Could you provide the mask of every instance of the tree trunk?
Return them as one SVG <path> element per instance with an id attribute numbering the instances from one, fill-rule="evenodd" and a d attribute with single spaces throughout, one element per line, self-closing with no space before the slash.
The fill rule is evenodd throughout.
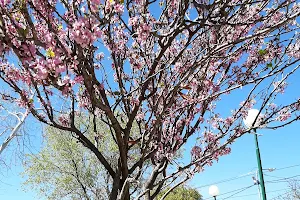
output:
<path id="1" fill-rule="evenodd" d="M 113 185 L 109 198 L 109 200 L 117 200 L 118 196 L 118 191 L 120 187 L 120 171 L 121 170 L 117 169 L 115 176 L 113 179 Z"/>
<path id="2" fill-rule="evenodd" d="M 151 198 L 150 191 L 148 191 L 145 195 L 144 200 L 151 200 Z"/>

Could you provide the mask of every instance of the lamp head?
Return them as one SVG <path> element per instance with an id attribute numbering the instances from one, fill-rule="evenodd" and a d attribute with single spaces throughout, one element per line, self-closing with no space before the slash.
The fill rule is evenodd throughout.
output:
<path id="1" fill-rule="evenodd" d="M 259 110 L 255 109 L 250 109 L 248 112 L 248 114 L 246 118 L 244 119 L 243 120 L 244 123 L 247 128 L 249 128 L 253 126 L 256 127 L 259 125 L 259 120 L 257 119 L 254 125 L 253 123 L 257 117 L 259 113 Z"/>
<path id="2" fill-rule="evenodd" d="M 215 185 L 213 185 L 209 187 L 209 195 L 213 196 L 214 197 L 218 196 L 219 194 L 219 190 L 217 186 Z"/>

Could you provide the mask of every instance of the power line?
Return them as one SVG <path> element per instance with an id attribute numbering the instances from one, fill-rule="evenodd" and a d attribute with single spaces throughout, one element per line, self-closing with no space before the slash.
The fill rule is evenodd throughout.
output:
<path id="1" fill-rule="evenodd" d="M 242 197 L 251 196 L 258 195 L 258 193 L 247 194 L 243 195 L 235 196 L 235 195 L 240 193 L 254 186 L 255 185 L 250 185 L 252 186 L 249 186 L 241 188 L 227 192 L 220 195 L 217 197 L 224 195 L 234 192 L 236 192 L 236 193 L 233 194 L 229 196 L 222 199 L 222 200 L 231 198 L 235 198 Z M 267 195 L 268 194 L 280 191 L 287 190 L 290 188 L 284 188 L 286 189 L 281 189 L 269 191 L 267 191 Z M 214 197 L 210 197 L 208 198 L 202 200 L 207 200 L 212 198 Z M 281 194 L 282 195 L 290 192 L 292 191 L 288 191 L 288 192 Z M 280 196 L 281 195 L 277 196 L 276 197 L 276 198 Z M 239 191 L 237 192 L 235 191 Z"/>
<path id="2" fill-rule="evenodd" d="M 194 188 L 197 189 L 205 187 L 212 185 L 228 182 L 238 179 L 245 177 L 250 176 L 254 174 L 255 174 L 256 171 L 252 171 L 246 174 L 230 178 L 222 180 L 208 184 L 199 186 L 197 187 Z M 283 170 L 286 169 L 300 166 L 300 164 L 295 164 L 297 165 L 293 165 L 279 168 L 275 168 L 275 171 Z M 268 176 L 267 173 L 266 175 Z"/>
<path id="3" fill-rule="evenodd" d="M 284 178 L 286 177 L 276 176 L 266 174 L 263 174 L 266 176 L 276 178 Z"/>
<path id="4" fill-rule="evenodd" d="M 238 191 L 240 191 L 236 193 L 239 193 L 255 185 L 251 185 L 249 186 L 237 189 L 224 193 L 223 193 L 219 195 L 218 196 L 218 197 L 221 196 L 232 193 Z M 209 197 L 204 199 L 202 200 L 205 200 L 210 199 L 214 197 Z"/>
<path id="5" fill-rule="evenodd" d="M 271 181 L 266 181 L 266 183 L 276 183 L 283 182 L 287 182 L 287 180 L 294 179 L 292 178 L 299 177 L 300 175 L 295 175 L 290 177 L 285 177 L 277 179 L 269 180 Z"/>
<path id="6" fill-rule="evenodd" d="M 237 176 L 232 178 L 225 179 L 220 181 L 208 184 L 196 187 L 195 188 L 197 189 L 205 187 L 212 185 L 218 184 L 221 183 L 227 182 L 238 179 L 249 176 L 254 174 L 254 172 L 250 172 L 244 175 Z"/>
<path id="7" fill-rule="evenodd" d="M 255 174 L 256 171 L 253 171 L 246 174 L 230 178 L 221 180 L 222 181 L 215 182 L 208 184 L 196 187 L 194 188 L 197 189 L 205 187 L 212 185 L 223 183 L 231 181 L 245 177 Z M 239 191 L 234 194 L 229 196 L 230 197 L 223 198 L 225 199 L 232 198 L 232 196 L 233 196 L 244 191 L 245 190 L 254 186 L 255 185 L 251 185 L 251 186 L 246 187 L 234 190 L 224 193 L 218 196 L 220 196 L 224 195 L 237 191 Z M 295 175 L 295 176 L 284 178 L 286 177 L 276 177 L 280 179 L 278 179 L 267 181 L 265 182 L 268 183 L 276 183 L 285 182 L 280 180 L 283 180 L 292 179 L 292 178 L 300 176 L 300 175 Z M 300 166 L 300 164 L 295 164 L 297 165 L 293 165 L 279 168 L 275 168 L 276 170 L 277 171 L 286 169 Z M 279 191 L 281 190 L 274 190 L 276 191 L 271 191 L 267 193 L 269 193 Z M 214 197 L 210 197 L 205 199 L 203 200 L 205 200 L 213 198 Z M 270 175 L 264 174 L 271 177 L 273 177 Z M 251 196 L 252 195 L 247 195 L 247 196 Z M 282 190 L 284 189 L 280 189 Z M 253 195 L 255 194 L 251 194 Z M 243 196 L 245 196 L 244 194 Z"/>
<path id="8" fill-rule="evenodd" d="M 276 172 L 278 170 L 281 170 L 295 167 L 300 166 L 300 164 L 296 164 L 296 165 L 289 166 L 280 168 L 276 168 Z"/>
<path id="9" fill-rule="evenodd" d="M 280 182 L 278 181 L 283 182 L 287 182 L 285 181 L 279 181 L 282 180 L 286 180 L 289 179 L 287 180 L 292 179 L 298 181 L 300 181 L 299 179 L 294 179 L 294 177 L 296 177 L 300 176 L 300 175 L 297 175 L 290 177 L 274 176 L 272 175 L 264 174 L 268 177 L 278 178 L 279 179 L 275 179 L 268 181 L 271 182 L 276 181 Z"/>
<path id="10" fill-rule="evenodd" d="M 246 190 L 254 186 L 255 185 L 250 185 L 252 186 L 249 186 L 242 190 L 231 195 L 227 197 L 222 199 L 223 200 L 227 199 L 233 196 Z"/>
<path id="11" fill-rule="evenodd" d="M 251 171 L 253 172 L 248 172 L 248 173 L 243 175 L 237 176 L 230 178 L 222 180 L 212 183 L 195 187 L 195 189 L 197 189 L 205 187 L 212 185 L 219 184 L 219 183 L 223 183 L 231 181 L 245 177 L 250 176 L 256 173 L 254 172 L 256 171 Z M 275 168 L 275 171 L 283 170 L 286 169 L 300 166 L 300 164 L 295 164 L 297 165 L 293 165 L 279 168 Z"/>
<path id="12" fill-rule="evenodd" d="M 235 193 L 229 196 L 222 199 L 223 200 L 231 198 L 235 198 L 239 197 L 250 196 L 257 195 L 257 193 L 242 195 L 234 197 L 232 196 L 236 196 L 235 195 L 240 193 L 256 185 L 251 185 L 249 186 L 237 189 L 224 193 L 223 192 L 220 196 L 219 194 L 218 197 L 221 196 L 235 192 Z M 281 191 L 289 189 L 290 188 L 284 188 L 286 189 L 282 189 L 270 191 L 268 192 L 267 190 L 267 194 L 279 191 Z M 284 179 L 289 179 L 300 176 L 300 175 L 295 175 L 295 176 L 284 178 L 274 180 L 274 181 Z M 202 200 L 207 200 L 212 198 L 214 197 L 209 197 Z M 277 183 L 275 182 L 267 181 L 266 183 Z"/>
<path id="13" fill-rule="evenodd" d="M 235 198 L 242 197 L 251 196 L 258 195 L 258 193 L 254 193 L 250 194 L 243 195 L 232 197 L 230 198 Z M 285 188 L 287 189 L 282 189 L 270 191 L 267 191 L 267 194 L 276 192 L 286 190 L 290 188 Z"/>
<path id="14" fill-rule="evenodd" d="M 234 197 L 232 196 L 236 196 L 235 195 L 240 193 L 247 189 L 248 189 L 254 186 L 254 185 L 249 186 L 244 188 L 238 189 L 236 190 L 241 190 L 227 197 L 222 199 L 223 200 L 230 198 L 234 198 L 241 197 L 250 196 L 257 195 L 257 193 L 250 194 L 244 195 L 242 195 Z M 285 178 L 282 178 L 270 181 L 265 182 L 268 183 L 275 183 L 277 182 L 273 182 L 271 181 L 276 181 L 285 180 L 292 179 L 292 178 L 300 176 L 300 175 L 296 175 L 294 176 L 289 177 Z M 275 190 L 267 192 L 268 195 L 270 193 L 286 190 L 290 188 L 287 188 L 283 189 Z M 234 192 L 235 191 L 230 191 L 232 192 L 228 192 L 221 195 L 223 195 Z M 286 194 L 285 192 L 284 194 Z M 219 196 L 221 196 L 220 194 Z"/>

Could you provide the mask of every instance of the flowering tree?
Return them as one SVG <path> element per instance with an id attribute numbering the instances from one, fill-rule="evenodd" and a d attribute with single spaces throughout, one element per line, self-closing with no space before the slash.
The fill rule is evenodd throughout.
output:
<path id="1" fill-rule="evenodd" d="M 27 0 L 0 0 L 0 56 L 0 78 L 11 90 L 11 96 L 18 99 L 19 106 L 26 108 L 39 121 L 62 130 L 71 131 L 75 138 L 94 153 L 111 177 L 110 199 L 154 199 L 167 183 L 172 185 L 171 189 L 188 179 L 221 156 L 230 153 L 229 144 L 253 128 L 278 128 L 298 120 L 299 99 L 287 99 L 284 104 L 276 105 L 276 98 L 285 91 L 289 77 L 298 71 L 300 55 L 300 41 L 297 33 L 300 4 L 292 0 L 212 0 L 163 0 L 159 2 L 154 0 L 88 0 L 59 1 Z M 118 166 L 112 166 L 103 154 L 85 134 L 85 129 L 74 123 L 79 114 L 85 112 L 94 117 L 94 139 L 101 143 L 101 133 L 97 132 L 96 118 L 102 120 L 109 128 L 111 136 L 117 145 L 119 153 Z M 216 105 L 224 106 L 221 101 L 227 96 L 235 93 L 237 89 L 244 98 L 240 105 L 233 108 L 231 114 L 222 117 Z M 241 121 L 253 105 L 261 111 L 253 127 L 245 129 Z M 173 155 L 184 146 L 191 151 L 190 162 L 179 164 L 174 162 Z M 132 148 L 139 148 L 140 157 L 133 163 L 131 153 Z M 131 131 L 134 123 L 138 123 L 139 131 L 132 136 Z M 198 141 L 195 146 L 185 145 L 190 139 Z M 146 168 L 144 164 L 150 162 L 152 166 Z M 34 92 L 36 97 L 30 98 Z"/>

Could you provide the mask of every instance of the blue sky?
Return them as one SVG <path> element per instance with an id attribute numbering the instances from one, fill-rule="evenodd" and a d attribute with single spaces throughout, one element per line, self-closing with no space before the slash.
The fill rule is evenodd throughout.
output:
<path id="1" fill-rule="evenodd" d="M 194 177 L 194 179 L 188 182 L 189 185 L 198 189 L 205 199 L 211 199 L 208 193 L 208 189 L 209 185 L 214 184 L 218 186 L 221 196 L 217 199 L 235 199 L 252 200 L 259 199 L 257 186 L 253 186 L 252 176 L 254 176 L 257 169 L 257 165 L 254 138 L 253 134 L 247 134 L 237 140 L 232 146 L 232 153 L 226 156 L 221 157 L 219 161 L 214 163 L 212 167 L 206 167 L 204 171 Z M 259 142 L 263 169 L 274 168 L 279 169 L 272 172 L 265 171 L 265 178 L 267 195 L 269 200 L 276 196 L 285 193 L 287 188 L 287 182 L 279 181 L 277 179 L 296 176 L 300 181 L 300 155 L 299 157 L 300 147 L 299 143 L 300 139 L 299 130 L 300 122 L 296 122 L 286 127 L 275 130 L 258 130 L 258 134 L 263 134 L 259 138 Z M 22 169 L 21 162 L 12 162 L 11 169 L 7 170 L 3 168 L 0 171 L 0 199 L 18 200 L 19 199 L 25 200 L 42 199 L 28 187 L 26 192 L 22 189 L 21 184 L 24 180 L 21 176 Z M 289 79 L 289 86 L 285 94 L 280 97 L 278 103 L 283 103 L 300 96 L 297 88 L 299 84 L 299 72 Z M 220 101 L 217 106 L 220 106 L 220 111 L 226 115 L 234 107 L 239 103 L 240 97 L 239 92 L 228 96 L 224 101 Z M 42 139 L 38 133 L 41 130 L 39 126 L 32 126 L 33 121 L 29 120 L 31 138 L 32 146 L 38 147 Z M 235 195 L 240 188 L 251 187 Z M 219 183 L 218 182 L 236 177 L 236 179 Z M 189 151 L 184 153 L 189 156 Z M 230 198 L 226 198 L 232 195 L 234 195 Z"/>
<path id="2" fill-rule="evenodd" d="M 287 182 L 273 181 L 277 183 L 268 183 L 268 181 L 279 179 L 282 177 L 290 177 L 300 175 L 300 155 L 299 157 L 300 147 L 299 143 L 300 139 L 299 131 L 300 123 L 299 121 L 287 127 L 276 130 L 262 130 L 258 132 L 263 135 L 259 137 L 259 142 L 263 168 L 275 168 L 279 169 L 272 172 L 265 172 L 265 177 L 267 195 L 269 200 L 276 196 L 286 192 Z M 252 176 L 256 174 L 245 176 L 250 172 L 255 172 L 257 168 L 254 138 L 253 134 L 248 134 L 239 139 L 232 147 L 232 153 L 221 158 L 218 163 L 214 163 L 214 165 L 206 168 L 204 172 L 196 176 L 193 180 L 189 181 L 189 185 L 201 188 L 197 188 L 205 198 L 209 198 L 208 191 L 208 186 L 200 187 L 204 185 L 210 185 L 225 180 L 241 176 L 241 177 L 234 180 L 216 184 L 219 188 L 221 197 L 217 199 L 222 199 L 234 194 L 236 192 L 226 193 L 231 191 L 247 187 L 253 185 Z M 1 171 L 0 178 L 0 199 L 18 200 L 19 199 L 25 200 L 42 199 L 29 189 L 26 193 L 21 189 L 21 183 L 25 180 L 19 175 L 23 168 L 19 165 L 13 165 L 10 170 Z M 251 200 L 258 199 L 258 193 L 257 186 L 254 186 L 236 195 L 232 196 L 237 198 L 228 198 L 228 200 L 235 199 Z M 242 196 L 250 194 L 252 196 Z M 300 176 L 295 178 L 299 180 Z M 280 191 L 272 192 L 276 190 Z"/>
<path id="3" fill-rule="evenodd" d="M 238 189 L 249 187 L 253 184 L 252 176 L 256 176 L 248 173 L 257 171 L 257 165 L 254 138 L 253 134 L 247 134 L 240 138 L 232 146 L 232 153 L 226 156 L 220 158 L 219 162 L 210 167 L 206 167 L 204 172 L 195 176 L 194 179 L 188 182 L 189 185 L 198 189 L 205 199 L 212 199 L 208 194 L 208 189 L 209 185 L 216 183 L 220 191 L 220 196 L 216 199 L 229 199 L 227 200 L 235 199 L 252 200 L 259 199 L 257 186 L 253 186 L 237 194 Z M 265 176 L 266 188 L 268 200 L 286 192 L 287 186 L 287 182 L 280 182 L 276 179 L 296 176 L 299 175 L 296 179 L 300 180 L 300 145 L 299 146 L 300 137 L 299 130 L 300 122 L 295 123 L 282 129 L 274 130 L 259 130 L 258 133 L 263 135 L 259 137 L 259 142 L 263 168 L 277 168 L 277 170 L 270 172 L 265 171 Z M 21 163 L 11 163 L 11 168 L 7 170 L 3 168 L 0 171 L 0 199 L 17 200 L 21 199 L 25 200 L 44 199 L 40 197 L 29 188 L 26 192 L 22 189 L 21 184 L 24 180 L 20 174 L 23 169 Z M 288 93 L 284 95 L 280 98 L 281 103 L 299 96 L 298 87 L 299 81 L 295 75 L 289 82 L 290 86 Z M 220 101 L 222 113 L 229 114 L 232 105 L 238 106 L 240 96 L 237 94 L 229 95 L 226 102 L 231 104 L 227 104 Z M 37 145 L 41 142 L 41 138 L 37 136 L 33 142 L 33 145 Z M 230 181 L 226 181 L 222 183 L 218 182 L 236 177 L 241 177 Z M 32 129 L 34 134 L 40 131 L 37 127 Z M 228 193 L 234 190 L 236 192 Z M 232 195 L 232 198 L 227 198 Z"/>
<path id="4" fill-rule="evenodd" d="M 263 135 L 259 137 L 259 143 L 263 168 L 278 168 L 271 172 L 265 171 L 264 176 L 267 195 L 269 200 L 278 195 L 287 192 L 281 189 L 287 189 L 287 182 L 283 182 L 273 181 L 277 183 L 267 182 L 269 181 L 292 176 L 300 175 L 300 158 L 299 154 L 300 150 L 299 139 L 299 127 L 300 123 L 296 122 L 290 126 L 277 130 L 262 130 L 258 132 Z M 215 183 L 219 188 L 221 197 L 217 199 L 222 199 L 233 195 L 236 191 L 231 193 L 225 194 L 224 193 L 243 188 L 253 185 L 252 177 L 256 174 L 245 176 L 250 172 L 255 172 L 257 169 L 257 165 L 255 148 L 254 137 L 252 134 L 248 134 L 239 139 L 232 147 L 232 152 L 230 155 L 222 157 L 219 162 L 210 167 L 207 167 L 204 172 L 196 176 L 190 183 L 191 186 L 198 187 L 204 185 L 210 185 Z M 248 200 L 259 199 L 257 186 L 254 186 L 240 193 L 235 195 L 228 199 L 239 199 Z M 209 198 L 208 191 L 209 186 L 198 188 L 205 198 Z M 241 177 L 234 180 L 221 183 L 216 182 L 233 178 L 241 176 Z M 237 197 L 244 195 L 249 195 L 250 194 L 257 194 L 249 196 Z M 296 179 L 300 180 L 300 177 L 295 177 Z M 281 190 L 274 192 L 270 191 Z"/>
<path id="5" fill-rule="evenodd" d="M 194 187 L 199 187 L 198 189 L 205 199 L 209 198 L 208 189 L 210 185 L 215 183 L 219 188 L 221 196 L 216 199 L 230 199 L 254 200 L 259 199 L 257 186 L 253 186 L 237 194 L 241 190 L 237 190 L 253 185 L 252 175 L 254 176 L 257 169 L 256 149 L 253 134 L 246 134 L 237 140 L 232 146 L 232 151 L 229 155 L 221 157 L 218 163 L 214 163 L 214 165 L 206 168 L 204 172 L 196 176 L 189 184 Z M 285 180 L 278 180 L 278 179 L 296 176 L 299 175 L 296 179 L 300 180 L 300 146 L 299 144 L 300 138 L 299 129 L 300 125 L 300 121 L 296 122 L 283 128 L 275 130 L 258 130 L 258 134 L 262 135 L 258 137 L 263 169 L 276 168 L 273 172 L 264 171 L 265 186 L 268 200 L 287 192 L 288 184 Z M 277 104 L 284 104 L 299 97 L 299 71 L 288 79 L 289 86 L 284 95 L 278 97 Z M 228 110 L 233 108 L 242 94 L 242 91 L 241 91 L 227 97 L 229 101 L 220 102 L 221 113 L 226 113 Z M 233 180 L 217 183 L 221 181 L 230 179 L 232 178 L 238 178 Z M 227 198 L 232 195 L 232 198 Z M 206 187 L 200 187 L 204 185 Z"/>

